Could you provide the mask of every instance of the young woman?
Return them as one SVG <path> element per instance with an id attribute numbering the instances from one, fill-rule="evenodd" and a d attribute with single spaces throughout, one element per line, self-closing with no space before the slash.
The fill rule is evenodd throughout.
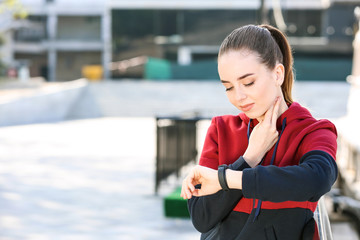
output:
<path id="1" fill-rule="evenodd" d="M 312 117 L 308 110 L 292 100 L 291 92 L 293 83 L 292 56 L 291 49 L 285 36 L 277 29 L 268 25 L 248 25 L 235 30 L 225 38 L 220 48 L 218 56 L 218 70 L 221 81 L 225 88 L 229 101 L 242 112 L 236 116 L 221 116 L 213 118 L 206 137 L 199 165 L 192 169 L 183 182 L 181 197 L 188 199 L 188 206 L 192 221 L 196 229 L 202 233 L 201 239 L 229 239 L 249 240 L 276 239 L 280 240 L 319 239 L 313 215 L 319 198 L 330 190 L 337 177 L 337 167 L 335 162 L 337 133 L 334 125 L 327 120 L 317 120 Z"/>

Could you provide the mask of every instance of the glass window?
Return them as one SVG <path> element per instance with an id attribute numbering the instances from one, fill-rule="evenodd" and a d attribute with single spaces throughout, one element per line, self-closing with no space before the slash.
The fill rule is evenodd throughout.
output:
<path id="1" fill-rule="evenodd" d="M 239 26 L 255 22 L 256 14 L 256 10 L 113 10 L 112 15 L 112 24 L 114 60 L 120 60 L 142 55 L 164 58 L 169 57 L 176 60 L 176 53 L 177 49 L 173 46 L 184 45 L 219 45 L 226 35 Z"/>
<path id="2" fill-rule="evenodd" d="M 24 27 L 21 27 L 15 31 L 15 41 L 28 42 L 35 42 L 40 41 L 47 38 L 46 25 L 46 16 L 42 16 L 32 15 L 27 17 L 27 21 L 29 22 L 28 26 Z"/>

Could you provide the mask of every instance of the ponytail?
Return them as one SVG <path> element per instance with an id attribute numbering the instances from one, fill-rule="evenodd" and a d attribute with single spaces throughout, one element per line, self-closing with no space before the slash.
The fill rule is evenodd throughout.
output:
<path id="1" fill-rule="evenodd" d="M 218 57 L 219 57 L 230 50 L 234 50 L 247 49 L 258 53 L 262 63 L 266 64 L 269 69 L 273 69 L 278 62 L 284 65 L 285 70 L 283 83 L 281 87 L 284 98 L 287 104 L 291 104 L 293 102 L 292 97 L 292 88 L 294 80 L 293 71 L 293 60 L 291 48 L 284 34 L 276 28 L 269 25 L 262 25 L 258 26 L 252 25 L 247 25 L 236 29 L 225 38 L 220 47 Z"/>
<path id="2" fill-rule="evenodd" d="M 293 60 L 292 51 L 288 41 L 285 36 L 280 30 L 269 25 L 261 25 L 259 26 L 268 29 L 274 39 L 279 47 L 283 57 L 282 62 L 285 68 L 284 81 L 281 87 L 284 97 L 286 103 L 290 104 L 293 102 L 292 95 L 292 88 L 294 80 L 293 71 Z"/>

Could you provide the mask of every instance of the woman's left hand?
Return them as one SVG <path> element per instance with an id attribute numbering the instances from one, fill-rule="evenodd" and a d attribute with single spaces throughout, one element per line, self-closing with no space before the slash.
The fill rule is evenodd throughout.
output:
<path id="1" fill-rule="evenodd" d="M 218 171 L 213 169 L 197 165 L 193 168 L 184 180 L 182 184 L 181 196 L 185 199 L 189 199 L 193 196 L 197 197 L 202 196 L 213 194 L 222 189 L 218 180 Z M 197 184 L 201 184 L 201 189 L 195 189 L 195 185 L 199 185 Z"/>
<path id="2" fill-rule="evenodd" d="M 279 134 L 276 127 L 277 120 L 279 116 L 279 111 L 281 99 L 277 96 L 276 100 L 266 112 L 263 119 L 256 125 L 251 133 L 248 146 L 243 156 L 251 167 L 257 166 L 266 153 L 275 145 L 278 139 Z"/>

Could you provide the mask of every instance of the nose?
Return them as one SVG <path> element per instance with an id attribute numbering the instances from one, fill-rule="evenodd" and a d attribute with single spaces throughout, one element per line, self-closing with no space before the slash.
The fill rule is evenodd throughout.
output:
<path id="1" fill-rule="evenodd" d="M 241 101 L 245 99 L 246 99 L 247 96 L 242 89 L 238 87 L 238 88 L 235 89 L 235 92 L 236 96 L 235 96 L 237 101 Z"/>

